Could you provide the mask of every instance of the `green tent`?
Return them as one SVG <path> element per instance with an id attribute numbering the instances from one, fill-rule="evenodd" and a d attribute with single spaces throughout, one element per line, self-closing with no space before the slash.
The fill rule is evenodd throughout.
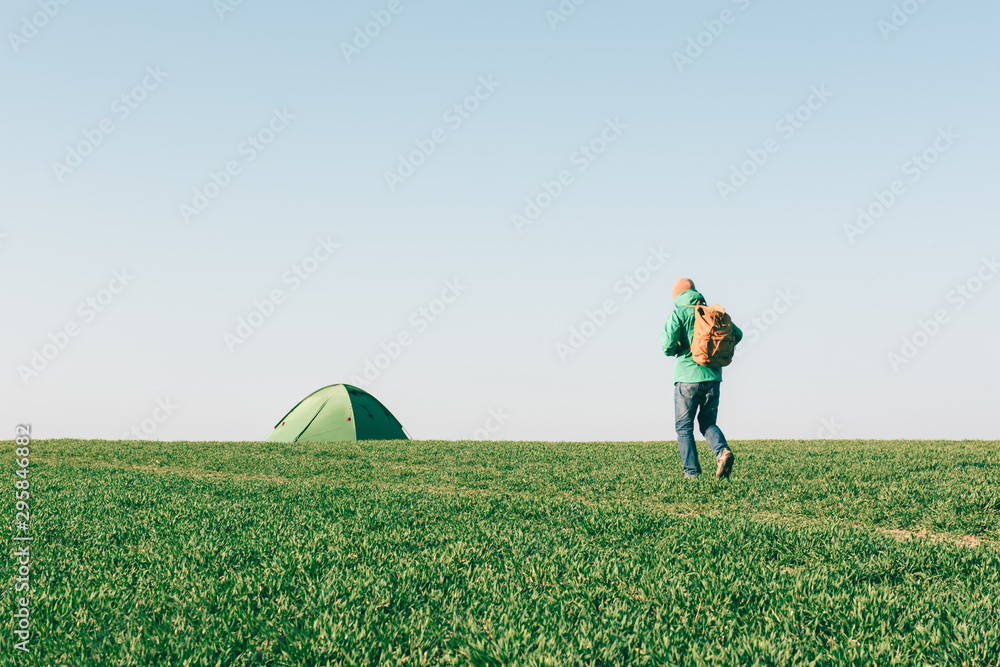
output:
<path id="1" fill-rule="evenodd" d="M 273 442 L 372 440 L 409 439 L 398 421 L 377 399 L 360 388 L 345 384 L 336 384 L 319 389 L 302 400 L 280 420 L 267 440 Z"/>

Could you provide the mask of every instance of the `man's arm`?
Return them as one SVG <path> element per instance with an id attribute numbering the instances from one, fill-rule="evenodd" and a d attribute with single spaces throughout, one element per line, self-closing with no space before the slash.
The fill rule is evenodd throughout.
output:
<path id="1" fill-rule="evenodd" d="M 670 320 L 667 324 L 661 338 L 661 346 L 666 356 L 676 356 L 682 353 L 687 346 L 684 326 L 679 315 L 679 310 L 675 309 L 672 313 Z"/>
<path id="2" fill-rule="evenodd" d="M 732 323 L 732 327 L 735 339 L 734 342 L 734 346 L 740 342 L 743 337 L 743 333 L 741 329 L 734 323 Z"/>

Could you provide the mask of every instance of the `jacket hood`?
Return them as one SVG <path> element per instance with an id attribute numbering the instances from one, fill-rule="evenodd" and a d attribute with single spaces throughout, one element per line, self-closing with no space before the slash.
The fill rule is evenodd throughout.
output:
<path id="1" fill-rule="evenodd" d="M 703 295 L 695 289 L 690 289 L 683 292 L 674 299 L 674 303 L 676 307 L 683 307 L 696 304 L 704 300 Z"/>

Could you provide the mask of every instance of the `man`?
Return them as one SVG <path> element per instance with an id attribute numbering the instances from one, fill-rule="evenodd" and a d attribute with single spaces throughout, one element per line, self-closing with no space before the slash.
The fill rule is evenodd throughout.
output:
<path id="1" fill-rule="evenodd" d="M 699 428 L 707 440 L 717 459 L 716 477 L 729 478 L 735 458 L 723 433 L 716 424 L 722 375 L 722 369 L 699 365 L 693 360 L 690 348 L 694 327 L 694 305 L 707 303 L 690 279 L 682 278 L 675 283 L 672 294 L 675 307 L 662 335 L 662 348 L 666 356 L 676 356 L 673 373 L 675 421 L 679 447 L 685 478 L 693 478 L 701 473 L 693 431 L 694 420 L 697 412 Z M 733 323 L 736 344 L 742 339 L 742 331 Z"/>

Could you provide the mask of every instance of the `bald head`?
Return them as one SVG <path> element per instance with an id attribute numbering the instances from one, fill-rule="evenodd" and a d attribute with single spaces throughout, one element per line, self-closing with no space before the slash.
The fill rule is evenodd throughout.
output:
<path id="1" fill-rule="evenodd" d="M 680 294 L 688 290 L 695 288 L 694 282 L 687 278 L 681 278 L 675 282 L 672 292 L 672 298 L 676 299 Z"/>

